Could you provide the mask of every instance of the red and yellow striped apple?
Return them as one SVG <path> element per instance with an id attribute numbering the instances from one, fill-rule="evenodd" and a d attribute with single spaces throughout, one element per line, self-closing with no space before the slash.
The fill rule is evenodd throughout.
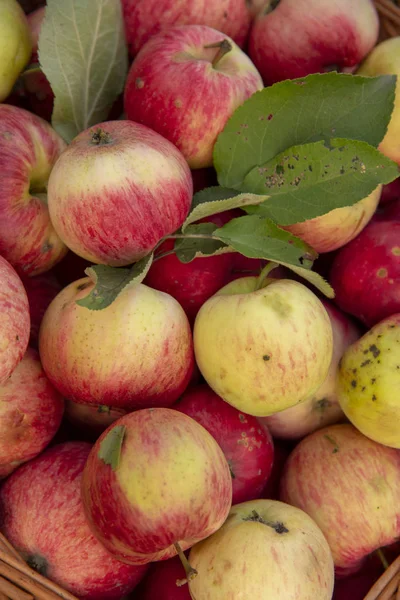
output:
<path id="1" fill-rule="evenodd" d="M 258 277 L 245 277 L 232 281 L 203 304 L 196 318 L 194 329 L 194 345 L 197 364 L 207 383 L 219 396 L 242 412 L 256 416 L 268 416 L 304 401 L 320 387 L 327 375 L 333 352 L 332 327 L 326 310 L 317 296 L 301 283 L 286 279 L 265 279 L 258 290 L 259 282 Z"/>
<path id="2" fill-rule="evenodd" d="M 0 104 L 0 165 L 1 173 L 0 200 L 0 252 L 18 271 L 28 275 L 36 275 L 48 270 L 65 255 L 67 249 L 55 231 L 49 217 L 46 194 L 49 175 L 57 159 L 66 146 L 61 137 L 41 118 L 23 109 L 5 104 Z"/>
<path id="3" fill-rule="evenodd" d="M 232 490 L 231 477 L 228 464 L 220 447 L 207 430 L 187 415 L 168 408 L 155 408 L 135 411 L 119 419 L 103 433 L 92 448 L 83 473 L 82 494 L 86 514 L 93 533 L 111 554 L 123 562 L 139 565 L 172 557 L 215 532 L 223 524 L 231 508 Z"/>
<path id="4" fill-rule="evenodd" d="M 192 169 L 212 166 L 213 149 L 216 139 L 235 110 L 254 93 L 263 88 L 261 77 L 249 58 L 232 40 L 219 31 L 206 26 L 188 25 L 169 28 L 152 37 L 143 47 L 133 62 L 129 72 L 124 94 L 124 106 L 128 118 L 150 127 L 171 141 L 180 149 Z"/>
<path id="5" fill-rule="evenodd" d="M 24 355 L 28 345 L 30 333 L 30 318 L 28 298 L 22 282 L 20 278 L 12 266 L 0 255 L 0 370 L 0 385 L 4 383 L 9 377 Z"/>
<path id="6" fill-rule="evenodd" d="M 131 264 L 148 254 L 163 237 L 174 232 L 181 226 L 189 211 L 192 198 L 193 184 L 189 167 L 180 152 L 167 140 L 147 127 L 127 120 L 102 123 L 79 134 L 62 154 L 52 170 L 48 185 L 48 200 L 50 216 L 55 229 L 68 247 L 79 256 L 96 263 L 120 266 Z"/>
<path id="7" fill-rule="evenodd" d="M 0 385 L 0 478 L 5 477 L 23 463 L 35 457 L 48 445 L 55 435 L 60 425 L 63 414 L 64 401 L 48 380 L 42 368 L 38 353 L 29 347 L 24 356 L 12 373 L 8 380 Z"/>

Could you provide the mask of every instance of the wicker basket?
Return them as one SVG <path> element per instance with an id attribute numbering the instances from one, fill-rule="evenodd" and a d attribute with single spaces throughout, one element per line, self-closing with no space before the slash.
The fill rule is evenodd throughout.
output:
<path id="1" fill-rule="evenodd" d="M 78 600 L 77 598 L 53 582 L 31 569 L 0 532 L 0 600 Z M 400 555 L 385 571 L 363 600 L 400 600 Z M 380 41 L 400 34 L 400 0 L 375 0 L 381 21 Z M 44 4 L 44 0 L 19 0 L 27 13 Z"/>

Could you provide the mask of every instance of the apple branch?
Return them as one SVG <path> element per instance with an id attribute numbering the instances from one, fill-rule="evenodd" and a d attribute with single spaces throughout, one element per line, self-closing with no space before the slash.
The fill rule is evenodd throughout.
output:
<path id="1" fill-rule="evenodd" d="M 186 575 L 186 579 L 176 581 L 177 586 L 180 587 L 193 580 L 199 573 L 191 566 L 182 549 L 179 543 L 177 541 L 174 546 L 185 570 Z"/>

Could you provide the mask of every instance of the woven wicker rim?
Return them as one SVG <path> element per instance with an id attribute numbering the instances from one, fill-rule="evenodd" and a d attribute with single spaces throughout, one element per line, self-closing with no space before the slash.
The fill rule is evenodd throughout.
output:
<path id="1" fill-rule="evenodd" d="M 4 536 L 0 532 L 0 600 L 78 600 L 75 596 L 64 590 L 58 585 L 31 569 Z M 369 591 L 363 600 L 400 600 L 400 555 L 385 571 Z M 380 17 L 381 25 L 381 39 L 400 36 L 400 0 L 374 0 Z"/>

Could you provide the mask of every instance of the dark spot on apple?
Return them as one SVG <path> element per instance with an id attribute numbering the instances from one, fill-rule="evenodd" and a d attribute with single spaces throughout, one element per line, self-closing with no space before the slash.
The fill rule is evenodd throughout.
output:
<path id="1" fill-rule="evenodd" d="M 363 361 L 360 366 L 363 367 L 364 367 L 371 363 L 371 361 L 372 360 L 368 359 L 364 361 Z"/>
<path id="2" fill-rule="evenodd" d="M 226 20 L 228 17 L 228 12 L 226 11 L 224 11 L 223 15 Z"/>
<path id="3" fill-rule="evenodd" d="M 363 393 L 366 389 L 366 388 L 364 385 L 361 390 Z"/>
<path id="4" fill-rule="evenodd" d="M 76 289 L 78 290 L 76 291 L 81 291 L 87 288 L 91 285 L 90 282 L 84 282 L 86 283 L 79 284 Z"/>
<path id="5" fill-rule="evenodd" d="M 330 400 L 326 398 L 322 398 L 316 402 L 315 407 L 318 410 L 323 411 L 327 408 L 331 406 L 331 402 Z"/>
<path id="6" fill-rule="evenodd" d="M 371 380 L 371 384 L 374 384 L 376 382 L 376 378 L 372 378 Z"/>
<path id="7" fill-rule="evenodd" d="M 400 256 L 400 246 L 395 246 L 397 247 L 393 247 L 391 253 L 392 251 L 392 254 L 396 256 Z"/>
<path id="8" fill-rule="evenodd" d="M 41 248 L 41 252 L 44 253 L 46 253 L 52 250 L 53 246 L 47 239 L 43 244 Z"/>
<path id="9" fill-rule="evenodd" d="M 26 559 L 27 564 L 37 572 L 42 575 L 46 577 L 48 570 L 48 563 L 46 559 L 42 556 L 37 554 L 32 554 L 34 555 L 29 555 Z"/>
<path id="10" fill-rule="evenodd" d="M 16 335 L 15 339 L 17 340 L 15 341 L 19 341 L 20 337 L 19 339 L 19 335 Z"/>
<path id="11" fill-rule="evenodd" d="M 355 374 L 357 373 L 357 368 L 353 368 L 355 369 L 352 369 L 352 373 Z"/>
<path id="12" fill-rule="evenodd" d="M 376 401 L 376 398 L 377 400 L 375 393 L 372 397 L 372 401 Z"/>
<path id="13" fill-rule="evenodd" d="M 388 272 L 386 268 L 380 268 L 376 273 L 378 278 L 386 278 L 388 276 Z"/>
<path id="14" fill-rule="evenodd" d="M 142 89 L 144 86 L 144 80 L 139 77 L 137 77 L 135 81 L 135 87 L 138 89 Z"/>
<path id="15" fill-rule="evenodd" d="M 271 355 L 266 355 L 268 354 L 264 355 L 262 356 L 264 357 L 262 357 L 264 361 L 269 361 L 271 357 L 269 356 Z"/>
<path id="16" fill-rule="evenodd" d="M 273 12 L 279 5 L 281 0 L 271 0 L 271 1 L 268 6 L 264 9 L 264 14 L 267 15 Z"/>
<path id="17" fill-rule="evenodd" d="M 324 435 L 324 437 L 328 442 L 334 446 L 332 453 L 334 454 L 338 452 L 339 452 L 339 447 L 333 437 L 332 437 L 328 435 Z"/>
<path id="18" fill-rule="evenodd" d="M 353 379 L 351 382 L 351 386 L 354 388 L 358 387 L 357 386 L 357 384 L 356 380 Z"/>
<path id="19" fill-rule="evenodd" d="M 228 462 L 229 469 L 231 476 L 231 477 L 233 481 L 236 477 L 230 460 L 226 461 Z"/>
<path id="20" fill-rule="evenodd" d="M 228 560 L 224 560 L 224 571 L 228 571 L 228 570 L 232 569 L 232 562 Z"/>
<path id="21" fill-rule="evenodd" d="M 241 423 L 242 423 L 246 422 L 246 418 L 245 415 L 244 415 L 240 413 L 239 415 L 239 419 Z"/>
<path id="22" fill-rule="evenodd" d="M 369 347 L 369 351 L 373 354 L 374 358 L 376 358 L 380 355 L 380 351 L 375 344 L 373 344 Z"/>

